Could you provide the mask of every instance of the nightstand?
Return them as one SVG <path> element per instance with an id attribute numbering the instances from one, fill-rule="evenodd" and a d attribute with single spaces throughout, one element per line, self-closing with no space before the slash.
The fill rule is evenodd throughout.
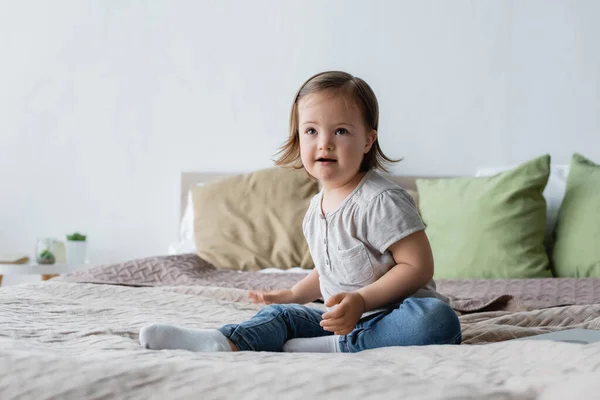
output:
<path id="1" fill-rule="evenodd" d="M 25 264 L 0 264 L 0 287 L 1 285 L 3 275 L 41 275 L 42 280 L 48 280 L 58 275 L 92 267 L 91 265 L 87 264 L 74 265 L 66 264 L 38 264 L 34 262 L 30 262 Z"/>

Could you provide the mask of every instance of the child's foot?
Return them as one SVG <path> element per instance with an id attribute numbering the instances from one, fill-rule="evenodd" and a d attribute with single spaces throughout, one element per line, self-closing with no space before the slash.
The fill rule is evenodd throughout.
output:
<path id="1" fill-rule="evenodd" d="M 329 353 L 340 352 L 339 345 L 339 335 L 326 336 L 309 338 L 299 338 L 291 339 L 284 344 L 283 349 L 284 352 L 300 352 L 323 353 Z"/>
<path id="2" fill-rule="evenodd" d="M 144 348 L 157 350 L 164 349 L 180 349 L 199 352 L 233 351 L 229 341 L 221 332 L 216 329 L 192 329 L 164 324 L 152 324 L 143 327 L 140 331 L 139 338 L 140 343 Z"/>

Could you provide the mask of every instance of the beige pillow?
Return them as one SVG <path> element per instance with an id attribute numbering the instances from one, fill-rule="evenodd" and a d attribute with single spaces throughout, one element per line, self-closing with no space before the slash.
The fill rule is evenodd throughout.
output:
<path id="1" fill-rule="evenodd" d="M 213 264 L 218 268 L 254 271 L 266 268 L 277 268 L 286 269 L 299 266 L 308 269 L 314 267 L 302 229 L 302 222 L 311 198 L 318 192 L 317 182 L 310 180 L 304 171 L 277 167 L 256 171 L 248 174 L 229 177 L 192 189 L 194 209 L 194 227 L 197 251 L 199 256 Z"/>

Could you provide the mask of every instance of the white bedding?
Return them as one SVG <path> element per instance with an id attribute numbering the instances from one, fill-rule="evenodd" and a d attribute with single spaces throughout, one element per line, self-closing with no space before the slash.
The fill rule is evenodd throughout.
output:
<path id="1" fill-rule="evenodd" d="M 600 344 L 582 345 L 541 341 L 513 341 L 484 345 L 438 346 L 376 349 L 356 354 L 227 353 L 209 354 L 183 351 L 153 351 L 140 348 L 137 335 L 140 327 L 151 322 L 174 323 L 192 327 L 206 328 L 250 318 L 259 308 L 249 303 L 244 290 L 206 287 L 167 287 L 139 288 L 49 281 L 40 284 L 0 288 L 0 398 L 158 398 L 305 399 L 314 397 L 352 399 L 505 399 L 552 399 L 566 389 L 571 398 L 593 398 L 576 393 L 583 391 L 591 396 L 600 393 Z M 595 308 L 581 318 L 596 324 L 597 306 L 589 306 Z M 480 316 L 473 316 L 471 330 L 476 329 Z"/>

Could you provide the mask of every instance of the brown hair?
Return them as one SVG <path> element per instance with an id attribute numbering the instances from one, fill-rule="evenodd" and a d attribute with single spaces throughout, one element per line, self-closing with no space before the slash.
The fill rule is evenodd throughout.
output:
<path id="1" fill-rule="evenodd" d="M 283 166 L 291 166 L 296 169 L 303 169 L 300 157 L 300 148 L 298 112 L 298 103 L 301 98 L 310 94 L 322 91 L 342 91 L 351 96 L 361 110 L 363 115 L 366 128 L 378 131 L 379 113 L 378 101 L 375 94 L 369 85 L 363 80 L 348 73 L 340 71 L 327 71 L 312 76 L 302 85 L 295 95 L 290 114 L 290 132 L 288 140 L 284 143 L 277 154 L 282 154 L 279 158 L 275 160 L 276 165 Z M 382 151 L 376 138 L 368 153 L 364 155 L 360 168 L 360 172 L 365 172 L 375 168 L 387 171 L 384 165 L 400 161 L 388 158 Z"/>

